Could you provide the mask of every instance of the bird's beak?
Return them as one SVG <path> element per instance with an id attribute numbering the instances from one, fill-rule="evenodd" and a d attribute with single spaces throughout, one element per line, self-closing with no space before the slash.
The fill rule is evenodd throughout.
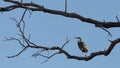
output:
<path id="1" fill-rule="evenodd" d="M 75 37 L 75 39 L 82 39 L 79 37 Z"/>

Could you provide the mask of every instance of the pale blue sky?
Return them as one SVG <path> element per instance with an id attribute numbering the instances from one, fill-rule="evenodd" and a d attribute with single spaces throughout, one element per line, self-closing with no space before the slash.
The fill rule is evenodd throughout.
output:
<path id="1" fill-rule="evenodd" d="M 62 45 L 65 41 L 66 37 L 68 37 L 70 41 L 70 42 L 65 48 L 67 51 L 74 55 L 81 55 L 81 52 L 78 50 L 77 45 L 77 40 L 73 38 L 80 35 L 82 38 L 86 43 L 88 45 L 89 51 L 88 56 L 89 54 L 89 53 L 106 49 L 109 45 L 110 43 L 107 39 L 113 40 L 120 37 L 120 28 L 112 28 L 108 30 L 113 34 L 112 38 L 111 38 L 107 36 L 107 33 L 99 28 L 95 28 L 94 25 L 89 24 L 82 22 L 77 19 L 66 18 L 66 17 L 40 12 L 33 12 L 31 18 L 29 18 L 29 14 L 28 12 L 25 18 L 26 24 L 26 34 L 31 34 L 31 40 L 35 43 L 39 45 L 48 46 L 56 46 L 54 45 L 62 46 Z M 5 37 L 18 37 L 17 34 L 18 32 L 15 24 L 13 23 L 14 21 L 9 19 L 9 17 L 13 17 L 19 20 L 21 15 L 22 15 L 23 11 L 22 9 L 18 9 L 8 12 L 0 13 L 1 24 L 0 27 L 0 67 L 3 68 L 75 68 L 73 67 L 78 68 L 82 67 L 87 68 L 96 68 L 94 67 L 101 68 L 115 68 L 119 66 L 120 62 L 119 58 L 120 56 L 120 44 L 114 48 L 110 55 L 106 57 L 104 56 L 100 56 L 96 57 L 89 61 L 81 61 L 68 59 L 63 55 L 57 55 L 50 59 L 48 62 L 41 64 L 41 62 L 45 60 L 45 59 L 41 57 L 33 58 L 30 56 L 37 51 L 33 49 L 29 49 L 24 52 L 24 53 L 17 57 L 9 59 L 5 56 L 13 55 L 17 53 L 21 48 L 20 48 L 19 44 L 14 41 L 8 41 L 10 42 L 3 41 Z M 85 17 L 87 17 L 95 19 L 101 21 L 105 20 L 106 21 L 117 21 L 114 16 L 118 15 L 119 18 L 120 16 L 120 0 L 72 0 L 68 0 L 68 12 L 75 12 Z M 34 3 L 41 4 L 45 7 L 48 8 L 64 11 L 64 0 L 49 0 L 51 1 L 43 0 L 33 0 Z M 0 7 L 2 6 L 9 5 L 9 3 L 5 3 L 1 0 L 0 3 Z M 25 0 L 26 2 L 30 2 L 32 0 Z"/>

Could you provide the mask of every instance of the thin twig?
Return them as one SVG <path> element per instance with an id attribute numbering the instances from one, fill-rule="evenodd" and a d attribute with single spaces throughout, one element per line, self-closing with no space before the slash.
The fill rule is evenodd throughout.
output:
<path id="1" fill-rule="evenodd" d="M 36 57 L 35 58 L 41 54 L 41 53 L 45 51 L 44 49 L 42 50 L 40 52 L 40 50 L 33 54 L 32 57 Z"/>
<path id="2" fill-rule="evenodd" d="M 29 9 L 28 11 L 30 15 L 29 14 L 29 18 L 31 18 L 32 13 Z"/>
<path id="3" fill-rule="evenodd" d="M 19 22 L 19 24 L 23 21 L 23 22 L 24 25 L 24 20 L 23 20 L 24 18 L 24 17 L 26 13 L 27 9 L 24 10 L 26 11 L 24 11 L 22 16 Z M 23 27 L 24 27 L 25 26 L 23 26 Z"/>
<path id="4" fill-rule="evenodd" d="M 67 0 L 65 0 L 65 14 L 67 11 Z"/>
<path id="5" fill-rule="evenodd" d="M 13 58 L 18 56 L 28 48 L 26 47 L 24 47 L 18 54 L 11 56 L 6 56 L 9 58 Z"/>
<path id="6" fill-rule="evenodd" d="M 70 39 L 69 41 L 67 36 L 66 38 L 66 41 L 62 46 L 61 48 L 63 49 L 66 44 L 69 43 Z"/>
<path id="7" fill-rule="evenodd" d="M 103 30 L 108 33 L 108 36 L 112 37 L 112 35 L 107 29 L 102 26 L 102 24 L 96 24 L 96 27 L 98 27 L 102 29 Z M 104 22 L 105 24 L 105 19 Z"/>
<path id="8" fill-rule="evenodd" d="M 120 21 L 118 17 L 118 15 L 116 15 L 116 18 L 119 23 Z"/>
<path id="9" fill-rule="evenodd" d="M 57 54 L 59 54 L 59 52 L 57 52 L 55 53 L 48 57 L 49 56 L 44 56 L 44 55 L 42 56 L 48 58 L 46 60 L 41 63 L 44 63 L 48 61 L 48 60 Z"/>
<path id="10" fill-rule="evenodd" d="M 99 27 L 108 33 L 108 36 L 112 37 L 112 35 L 108 30 L 103 27 Z"/>
<path id="11" fill-rule="evenodd" d="M 19 39 L 15 38 L 12 37 L 8 38 L 5 37 L 6 42 L 7 41 L 10 41 L 14 40 L 18 42 L 22 47 L 26 47 L 25 46 Z"/>

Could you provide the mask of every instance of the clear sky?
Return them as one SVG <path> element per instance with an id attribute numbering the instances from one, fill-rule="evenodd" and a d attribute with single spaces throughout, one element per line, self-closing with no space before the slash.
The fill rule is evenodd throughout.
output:
<path id="1" fill-rule="evenodd" d="M 26 34 L 30 34 L 31 36 L 31 40 L 35 43 L 39 45 L 48 46 L 56 46 L 54 45 L 61 46 L 65 41 L 65 40 L 67 36 L 70 41 L 70 43 L 66 45 L 65 49 L 69 52 L 74 55 L 81 55 L 81 53 L 77 47 L 77 40 L 73 38 L 77 36 L 83 37 L 82 38 L 86 43 L 88 45 L 89 51 L 87 54 L 88 55 L 92 52 L 98 51 L 102 50 L 107 49 L 110 43 L 108 39 L 112 40 L 116 39 L 120 37 L 120 28 L 115 28 L 107 29 L 112 33 L 113 37 L 108 37 L 107 33 L 99 28 L 95 28 L 94 25 L 85 23 L 80 21 L 77 19 L 66 18 L 66 17 L 40 12 L 33 12 L 31 18 L 29 18 L 29 13 L 27 13 L 25 17 L 26 25 Z M 21 48 L 17 42 L 13 41 L 8 41 L 10 42 L 3 41 L 5 37 L 18 37 L 17 35 L 18 31 L 15 24 L 13 23 L 14 21 L 8 18 L 10 17 L 17 18 L 15 19 L 19 20 L 21 15 L 22 15 L 23 11 L 22 9 L 17 9 L 9 12 L 6 12 L 0 13 L 0 61 L 0 68 L 75 68 L 84 68 L 96 68 L 94 67 L 101 68 L 116 68 L 119 66 L 120 62 L 119 58 L 120 56 L 120 44 L 114 48 L 110 55 L 106 57 L 107 56 L 100 56 L 96 57 L 89 61 L 81 61 L 68 59 L 63 55 L 57 55 L 50 59 L 48 62 L 42 64 L 40 63 L 46 59 L 44 58 L 40 57 L 34 58 L 30 56 L 38 50 L 30 49 L 27 50 L 19 56 L 14 58 L 9 59 L 5 56 L 8 56 L 16 54 Z M 117 14 L 120 19 L 120 0 L 68 0 L 68 12 L 74 12 L 79 14 L 85 17 L 92 18 L 101 21 L 105 20 L 106 21 L 117 21 L 115 17 Z M 49 0 L 51 1 L 43 0 L 33 0 L 34 3 L 40 4 L 47 8 L 64 11 L 64 0 Z M 5 3 L 1 0 L 0 1 L 0 7 L 7 5 L 11 5 L 9 3 Z M 29 2 L 32 0 L 25 0 L 25 2 Z"/>

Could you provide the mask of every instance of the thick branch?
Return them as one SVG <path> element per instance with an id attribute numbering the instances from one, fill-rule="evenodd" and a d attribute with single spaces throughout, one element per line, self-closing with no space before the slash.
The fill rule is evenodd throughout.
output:
<path id="1" fill-rule="evenodd" d="M 120 42 L 120 38 L 118 39 L 117 39 L 111 42 L 111 43 L 108 49 L 103 51 L 94 52 L 92 53 L 88 56 L 83 57 L 79 56 L 72 55 L 65 50 L 63 50 L 63 48 L 57 46 L 51 47 L 49 47 L 39 46 L 35 44 L 36 45 L 28 44 L 30 45 L 26 47 L 28 48 L 41 49 L 43 49 L 43 51 L 48 51 L 55 50 L 53 51 L 58 50 L 59 52 L 54 53 L 55 55 L 58 54 L 63 54 L 69 59 L 83 60 L 87 61 L 92 59 L 97 56 L 103 55 L 108 56 L 111 52 L 117 43 L 118 44 Z M 13 57 L 11 58 L 16 57 L 16 55 L 15 56 L 11 56 Z M 21 53 L 24 51 L 22 50 L 20 53 Z M 17 54 L 18 57 L 19 54 Z M 27 42 L 29 43 L 28 40 Z M 65 43 L 66 43 L 66 42 L 65 41 Z M 51 57 L 50 56 L 50 58 L 51 58 Z"/>
<path id="2" fill-rule="evenodd" d="M 105 54 L 106 56 L 109 55 L 112 50 L 115 46 L 117 44 L 120 42 L 120 38 L 117 39 L 113 41 L 111 41 L 111 43 Z"/>
<path id="3" fill-rule="evenodd" d="M 120 38 L 118 39 L 117 39 L 111 42 L 111 43 L 108 49 L 103 51 L 94 52 L 92 53 L 88 56 L 82 57 L 78 56 L 74 56 L 70 54 L 66 51 L 59 47 L 51 47 L 51 48 L 40 46 L 28 46 L 31 48 L 39 48 L 37 49 L 41 48 L 39 49 L 43 48 L 41 49 L 52 50 L 58 50 L 60 53 L 59 54 L 63 53 L 61 54 L 63 54 L 69 59 L 83 60 L 87 61 L 92 59 L 97 56 L 101 55 L 105 55 L 105 56 L 109 55 L 117 43 L 118 44 L 120 42 Z"/>
<path id="4" fill-rule="evenodd" d="M 43 11 L 43 12 L 57 15 L 61 15 L 66 17 L 79 19 L 81 21 L 88 23 L 93 24 L 97 27 L 111 28 L 114 27 L 120 27 L 120 22 L 119 21 L 115 22 L 103 22 L 99 21 L 89 18 L 84 17 L 76 13 L 71 13 L 62 11 L 49 9 L 37 4 L 30 2 L 32 3 L 24 3 L 20 4 L 22 3 L 18 1 L 8 0 L 3 0 L 6 2 L 10 2 L 16 5 L 12 5 L 7 7 L 3 7 L 0 9 L 0 13 L 1 12 L 5 11 L 3 12 L 8 11 L 18 8 L 21 8 L 28 9 L 32 11 Z"/>

